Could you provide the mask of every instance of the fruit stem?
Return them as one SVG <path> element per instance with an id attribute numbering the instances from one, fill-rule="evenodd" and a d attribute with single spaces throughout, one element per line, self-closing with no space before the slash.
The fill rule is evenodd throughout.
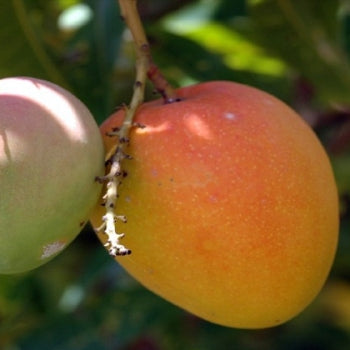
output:
<path id="1" fill-rule="evenodd" d="M 147 76 L 154 86 L 156 90 L 160 93 L 163 98 L 165 103 L 175 102 L 179 100 L 174 90 L 164 77 L 154 62 L 152 57 L 150 48 L 137 7 L 137 0 L 118 0 L 121 11 L 122 17 L 125 21 L 132 35 L 135 46 L 135 49 L 137 58 L 136 67 L 141 69 L 141 68 L 137 66 L 142 66 L 142 73 L 145 68 Z M 140 79 L 136 79 L 137 82 L 145 83 L 146 82 Z"/>
<path id="2" fill-rule="evenodd" d="M 103 197 L 106 212 L 102 219 L 103 223 L 99 228 L 94 229 L 99 232 L 103 230 L 108 237 L 107 241 L 105 245 L 112 256 L 128 255 L 132 252 L 120 243 L 125 234 L 116 232 L 116 222 L 121 221 L 126 222 L 126 217 L 115 215 L 115 209 L 118 196 L 118 188 L 121 182 L 121 177 L 123 176 L 122 163 L 125 158 L 129 158 L 126 150 L 129 143 L 129 137 L 130 131 L 133 126 L 138 127 L 133 122 L 137 109 L 144 101 L 145 87 L 147 76 L 151 81 L 156 89 L 162 96 L 165 103 L 170 103 L 179 101 L 174 90 L 161 73 L 157 66 L 154 63 L 151 55 L 150 48 L 137 8 L 137 0 L 118 0 L 122 17 L 125 21 L 132 35 L 136 53 L 136 74 L 133 94 L 129 106 L 125 106 L 125 116 L 121 127 L 109 135 L 118 137 L 116 144 L 106 155 L 106 164 L 109 165 L 109 172 L 104 176 L 95 179 L 100 182 L 106 182 L 106 191 Z"/>
<path id="3" fill-rule="evenodd" d="M 133 94 L 129 106 L 124 106 L 125 110 L 125 116 L 121 127 L 114 132 L 110 132 L 109 136 L 117 136 L 117 143 L 110 149 L 105 158 L 106 164 L 110 165 L 109 171 L 105 176 L 96 178 L 100 182 L 106 182 L 106 191 L 103 197 L 106 213 L 102 218 L 103 224 L 94 230 L 99 231 L 103 231 L 108 237 L 107 241 L 105 245 L 108 249 L 110 256 L 116 256 L 127 255 L 132 252 L 119 242 L 125 235 L 116 231 L 116 222 L 122 217 L 115 214 L 115 209 L 118 196 L 118 188 L 121 182 L 120 177 L 123 176 L 122 165 L 123 160 L 128 157 L 126 153 L 126 149 L 129 143 L 129 137 L 130 131 L 133 125 L 133 119 L 137 109 L 143 101 L 149 61 L 148 54 L 145 54 L 143 48 L 148 45 L 137 10 L 136 0 L 119 0 L 119 4 L 122 16 L 125 20 L 133 35 L 136 49 L 136 74 Z M 120 220 L 125 222 L 126 220 Z"/>

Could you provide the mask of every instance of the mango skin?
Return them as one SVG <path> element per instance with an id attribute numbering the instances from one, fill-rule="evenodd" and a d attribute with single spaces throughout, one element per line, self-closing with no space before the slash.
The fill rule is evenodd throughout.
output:
<path id="1" fill-rule="evenodd" d="M 95 182 L 95 177 L 104 173 L 104 147 L 98 126 L 85 105 L 70 93 L 58 86 L 46 81 L 27 77 L 16 77 L 0 79 L 0 184 L 1 188 L 0 211 L 0 273 L 5 274 L 19 273 L 33 269 L 45 263 L 54 257 L 76 237 L 85 224 L 100 195 L 102 187 Z"/>
<path id="2" fill-rule="evenodd" d="M 123 161 L 127 175 L 119 189 L 117 214 L 127 215 L 128 222 L 119 226 L 117 231 L 126 233 L 121 243 L 133 251 L 131 255 L 115 258 L 127 271 L 150 290 L 182 308 L 208 321 L 230 327 L 255 329 L 276 326 L 296 316 L 315 298 L 324 284 L 330 270 L 337 246 L 339 225 L 337 189 L 328 157 L 314 133 L 296 113 L 275 97 L 254 88 L 230 82 L 215 81 L 182 88 L 177 91 L 182 102 L 166 104 L 159 100 L 143 104 L 137 112 L 135 121 L 146 126 L 132 130 L 128 152 L 134 159 Z M 107 150 L 116 140 L 104 134 L 120 124 L 124 113 L 122 109 L 100 126 Z M 100 226 L 104 208 L 97 206 L 91 220 L 94 227 Z M 105 244 L 106 235 L 98 231 L 99 239 Z"/>

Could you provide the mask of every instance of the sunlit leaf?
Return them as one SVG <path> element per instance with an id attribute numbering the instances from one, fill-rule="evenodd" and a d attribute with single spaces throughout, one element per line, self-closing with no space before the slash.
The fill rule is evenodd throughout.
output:
<path id="1" fill-rule="evenodd" d="M 285 100 L 289 98 L 288 91 L 290 86 L 285 76 L 254 71 L 253 67 L 248 65 L 237 67 L 237 61 L 230 63 L 230 59 L 235 59 L 232 53 L 225 54 L 220 52 L 216 52 L 213 48 L 203 45 L 183 35 L 178 35 L 166 32 L 160 33 L 156 30 L 154 36 L 157 36 L 157 45 L 152 48 L 158 63 L 165 68 L 170 62 L 170 66 L 166 72 L 170 77 L 174 76 L 177 81 L 186 83 L 190 82 L 214 80 L 229 80 L 243 83 L 262 88 L 279 97 Z M 257 59 L 256 64 L 260 65 Z M 284 67 L 281 63 L 280 67 Z"/>
<path id="2" fill-rule="evenodd" d="M 264 47 L 279 56 L 312 82 L 319 99 L 326 103 L 335 103 L 350 104 L 350 65 L 338 39 L 339 37 L 337 19 L 338 2 L 333 0 L 320 1 L 316 0 L 262 0 L 260 1 L 250 1 L 250 10 L 253 21 L 253 37 Z"/>
<path id="3" fill-rule="evenodd" d="M 184 33 L 184 36 L 191 39 L 200 44 L 211 52 L 222 55 L 224 61 L 229 68 L 248 71 L 276 76 L 285 75 L 287 67 L 282 61 L 269 55 L 259 46 L 248 40 L 241 34 L 221 24 L 212 22 L 208 22 L 208 23 L 198 26 L 194 29 Z"/>

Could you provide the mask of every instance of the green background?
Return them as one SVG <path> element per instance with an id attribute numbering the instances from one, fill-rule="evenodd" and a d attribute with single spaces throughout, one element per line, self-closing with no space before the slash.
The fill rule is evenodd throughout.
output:
<path id="1" fill-rule="evenodd" d="M 139 6 L 155 59 L 164 74 L 175 87 L 203 81 L 223 79 L 246 83 L 268 91 L 288 103 L 302 115 L 318 134 L 332 161 L 339 190 L 341 224 L 339 249 L 328 282 L 318 297 L 304 312 L 288 323 L 272 329 L 248 331 L 220 327 L 201 320 L 168 303 L 146 290 L 124 272 L 107 254 L 88 226 L 67 249 L 51 262 L 34 271 L 16 276 L 0 276 L 0 349 L 9 350 L 49 349 L 54 350 L 127 350 L 288 349 L 327 350 L 350 349 L 350 39 L 350 0 L 199 0 L 139 0 Z M 0 2 L 0 77 L 26 75 L 50 80 L 69 89 L 87 105 L 100 124 L 117 106 L 130 101 L 134 78 L 134 53 L 130 37 L 124 26 L 115 0 L 9 0 Z M 153 98 L 152 86 L 147 86 L 147 98 Z"/>

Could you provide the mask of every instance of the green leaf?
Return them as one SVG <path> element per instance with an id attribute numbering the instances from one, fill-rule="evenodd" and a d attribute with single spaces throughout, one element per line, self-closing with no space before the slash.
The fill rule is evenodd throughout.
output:
<path id="1" fill-rule="evenodd" d="M 93 19 L 72 35 L 72 37 L 64 43 L 64 49 L 62 53 L 61 71 L 64 73 L 77 95 L 90 109 L 98 122 L 103 121 L 114 109 L 114 105 L 116 78 L 114 74 L 115 65 L 119 54 L 119 48 L 121 44 L 121 38 L 125 25 L 119 16 L 119 12 L 116 1 L 106 0 L 92 1 L 90 0 L 86 2 L 93 12 Z"/>
<path id="2" fill-rule="evenodd" d="M 115 77 L 113 73 L 118 55 L 124 23 L 119 19 L 117 2 L 108 0 L 95 1 L 87 0 L 86 2 L 93 12 L 93 18 L 81 28 L 71 32 L 66 32 L 60 29 L 55 22 L 62 8 L 53 2 L 22 0 L 11 0 L 0 2 L 0 20 L 2 24 L 2 29 L 0 33 L 0 77 L 25 75 L 40 78 L 51 81 L 69 90 L 85 103 L 99 122 L 105 119 L 114 109 L 114 93 Z"/>
<path id="3" fill-rule="evenodd" d="M 337 20 L 338 2 L 333 0 L 258 0 L 249 0 L 249 8 L 253 22 L 252 38 L 258 42 L 265 48 L 282 58 L 296 70 L 312 82 L 319 99 L 325 103 L 331 103 L 350 104 L 350 66 L 340 40 L 340 26 Z"/>
<path id="4" fill-rule="evenodd" d="M 339 155 L 335 156 L 332 157 L 332 164 L 336 179 L 339 193 L 344 195 L 345 194 L 350 194 L 350 180 L 349 182 L 350 176 L 350 152 L 346 152 Z"/>
<path id="5" fill-rule="evenodd" d="M 0 38 L 0 77 L 25 75 L 50 80 L 62 86 L 67 87 L 67 83 L 60 72 L 50 59 L 39 36 L 38 36 L 29 16 L 26 6 L 30 2 L 22 0 L 10 0 L 0 2 L 0 21 L 1 25 Z M 30 6 L 36 6 L 34 1 Z"/>
<path id="6" fill-rule="evenodd" d="M 253 67 L 235 68 L 225 59 L 230 58 L 229 54 L 223 54 L 218 47 L 209 47 L 200 42 L 198 43 L 192 39 L 187 38 L 185 34 L 181 35 L 173 34 L 165 31 L 161 32 L 154 29 L 153 36 L 157 38 L 157 46 L 152 47 L 153 53 L 156 61 L 164 71 L 166 76 L 181 85 L 186 85 L 194 82 L 216 80 L 227 80 L 239 82 L 257 87 L 266 90 L 284 100 L 289 100 L 288 91 L 289 85 L 284 76 L 266 74 L 254 71 Z M 226 39 L 226 43 L 218 42 L 214 45 L 222 46 L 228 43 Z"/>

